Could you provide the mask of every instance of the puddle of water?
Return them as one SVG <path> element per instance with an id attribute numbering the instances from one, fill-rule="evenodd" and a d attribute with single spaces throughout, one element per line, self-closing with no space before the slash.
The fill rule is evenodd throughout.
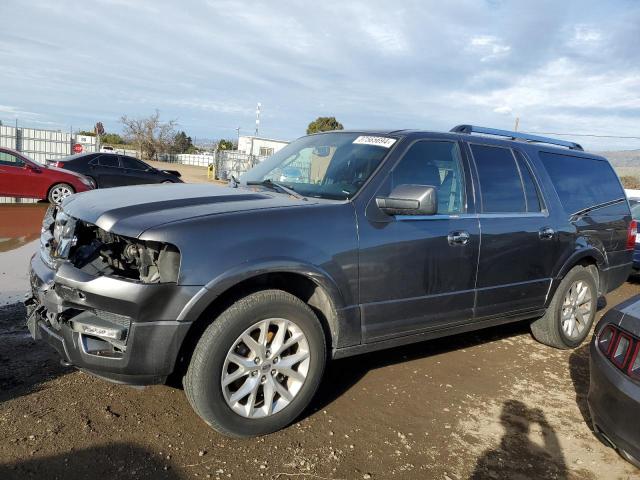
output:
<path id="1" fill-rule="evenodd" d="M 0 305 L 12 303 L 23 300 L 24 296 L 29 290 L 28 264 L 31 257 L 38 249 L 41 226 L 42 220 L 49 204 L 0 204 Z"/>

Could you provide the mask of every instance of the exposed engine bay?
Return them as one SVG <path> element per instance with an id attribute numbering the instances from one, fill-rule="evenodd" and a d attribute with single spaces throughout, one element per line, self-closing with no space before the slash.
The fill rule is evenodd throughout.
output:
<path id="1" fill-rule="evenodd" d="M 175 246 L 160 242 L 138 240 L 113 234 L 91 224 L 74 219 L 57 209 L 46 216 L 43 225 L 43 238 L 48 237 L 42 245 L 51 260 L 66 259 L 76 267 L 92 275 L 99 276 L 103 275 L 116 276 L 140 281 L 144 283 L 160 283 L 177 282 L 180 264 L 180 253 Z M 50 234 L 46 235 L 48 229 Z"/>

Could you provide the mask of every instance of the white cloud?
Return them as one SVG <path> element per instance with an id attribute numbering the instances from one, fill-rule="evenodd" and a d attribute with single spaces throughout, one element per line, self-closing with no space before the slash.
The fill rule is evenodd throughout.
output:
<path id="1" fill-rule="evenodd" d="M 503 106 L 499 106 L 493 109 L 493 112 L 503 114 L 510 114 L 512 113 L 512 109 L 510 106 L 506 105 L 501 105 Z"/>
<path id="2" fill-rule="evenodd" d="M 511 50 L 511 47 L 502 42 L 498 37 L 491 35 L 481 35 L 477 36 L 470 37 L 469 46 L 470 50 L 481 55 L 481 61 L 484 62 L 494 60 L 505 56 L 509 54 Z"/>
<path id="3" fill-rule="evenodd" d="M 574 28 L 574 34 L 573 41 L 580 43 L 591 43 L 600 41 L 602 39 L 602 35 L 601 31 L 593 27 L 586 25 L 576 25 Z"/>

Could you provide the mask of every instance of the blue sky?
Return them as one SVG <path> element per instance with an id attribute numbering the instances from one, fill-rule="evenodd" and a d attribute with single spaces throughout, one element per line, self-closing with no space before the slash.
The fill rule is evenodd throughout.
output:
<path id="1" fill-rule="evenodd" d="M 211 138 L 234 137 L 236 126 L 245 134 L 253 133 L 256 102 L 262 102 L 261 135 L 290 140 L 304 134 L 308 122 L 320 115 L 334 115 L 348 128 L 416 128 L 447 130 L 457 123 L 469 123 L 511 129 L 517 116 L 524 131 L 640 136 L 640 1 L 455 1 L 447 2 L 407 1 L 235 1 L 96 0 L 92 1 L 6 0 L 0 1 L 0 120 L 41 128 L 88 128 L 101 120 L 109 131 L 120 131 L 119 117 L 148 115 L 158 108 L 165 119 L 175 119 L 190 136 Z M 575 138 L 592 150 L 640 148 L 640 140 Z"/>

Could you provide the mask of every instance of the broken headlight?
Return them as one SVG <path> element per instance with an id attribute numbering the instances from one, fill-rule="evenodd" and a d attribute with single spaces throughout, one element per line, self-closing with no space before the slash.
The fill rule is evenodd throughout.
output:
<path id="1" fill-rule="evenodd" d="M 84 222 L 78 222 L 76 233 L 77 242 L 69 258 L 75 266 L 92 275 L 105 275 L 116 276 L 148 283 L 164 283 L 177 282 L 180 264 L 180 253 L 175 246 L 163 242 L 145 241 L 116 235 Z"/>

